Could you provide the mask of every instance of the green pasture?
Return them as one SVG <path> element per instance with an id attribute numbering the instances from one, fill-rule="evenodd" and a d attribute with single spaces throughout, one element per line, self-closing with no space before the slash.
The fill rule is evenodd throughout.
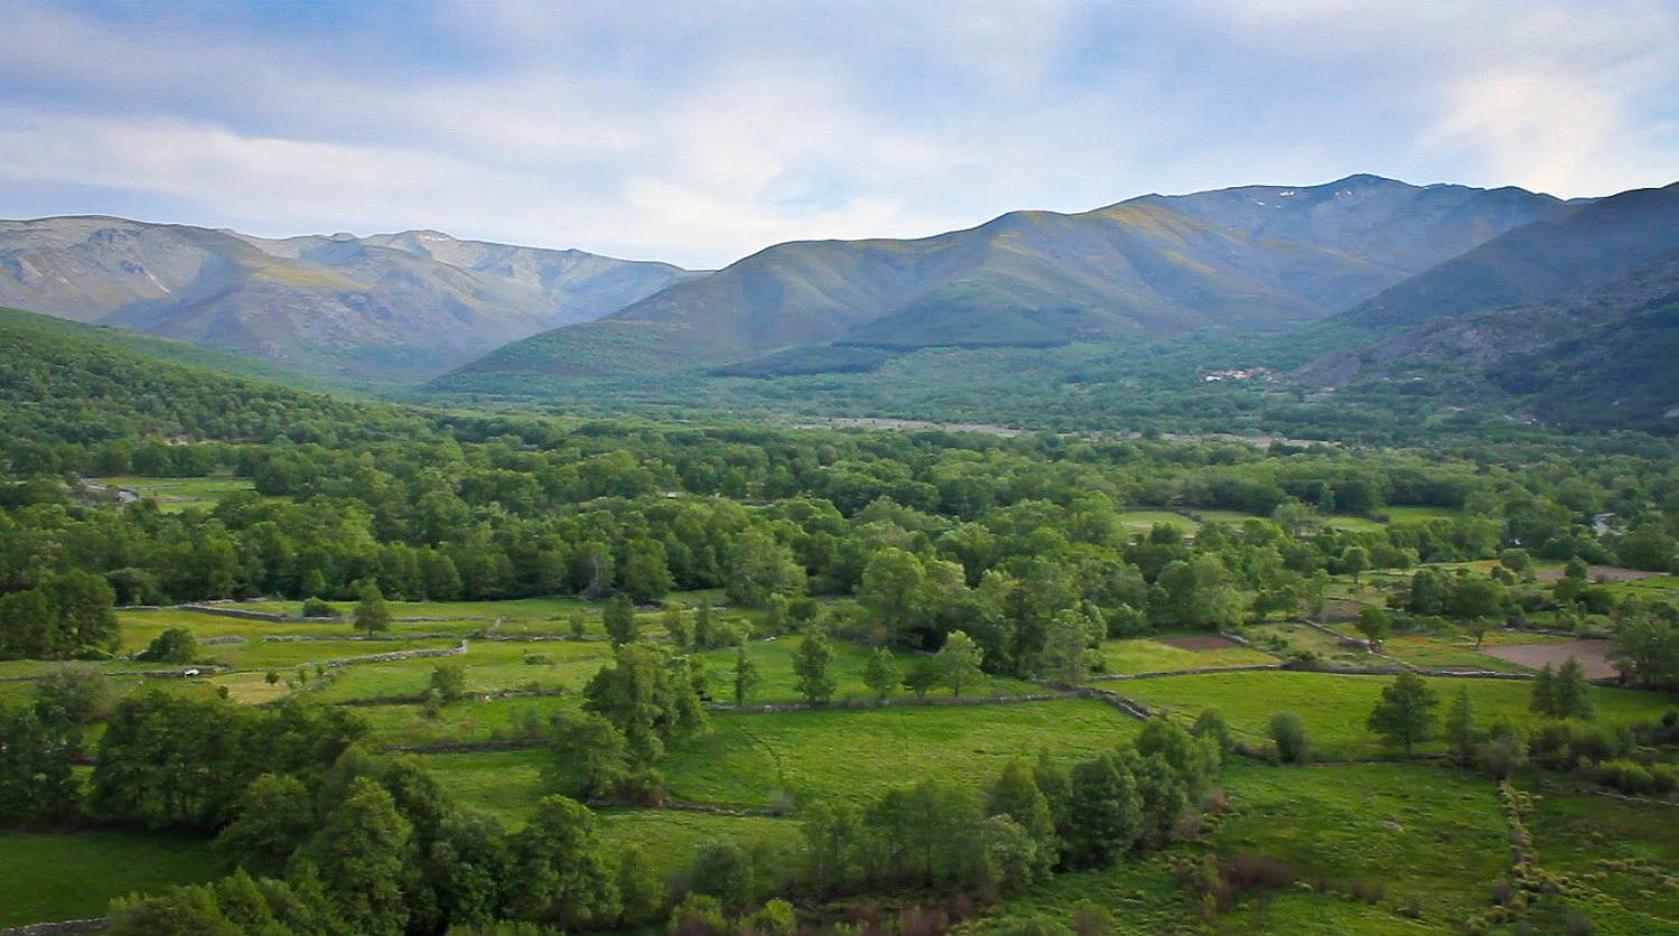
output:
<path id="1" fill-rule="evenodd" d="M 1594 934 L 1639 934 L 1679 931 L 1679 807 L 1648 802 L 1634 802 L 1581 793 L 1541 789 L 1536 793 L 1533 811 L 1526 821 L 1543 869 L 1564 874 L 1580 889 L 1559 900 L 1539 903 L 1531 918 L 1538 932 L 1565 932 L 1569 911 L 1586 916 Z"/>
<path id="2" fill-rule="evenodd" d="M 1145 638 L 1104 640 L 1100 647 L 1103 673 L 1126 675 L 1141 673 L 1165 672 L 1212 667 L 1234 667 L 1278 662 L 1277 657 L 1253 648 L 1237 645 L 1206 650 L 1188 650 Z"/>
<path id="3" fill-rule="evenodd" d="M 1381 739 L 1367 732 L 1366 721 L 1383 688 L 1392 682 L 1392 677 L 1344 675 L 1293 671 L 1253 671 L 1216 674 L 1174 676 L 1130 682 L 1118 687 L 1122 694 L 1156 708 L 1163 708 L 1184 719 L 1193 719 L 1203 708 L 1219 709 L 1233 729 L 1250 742 L 1268 743 L 1267 727 L 1273 713 L 1290 710 L 1303 718 L 1313 750 L 1326 758 L 1363 758 L 1385 754 Z M 1528 711 L 1531 687 L 1528 681 L 1434 677 L 1426 680 L 1441 698 L 1441 716 L 1460 687 L 1468 690 L 1476 721 L 1483 727 L 1499 717 L 1529 727 L 1541 719 Z M 1665 694 L 1599 687 L 1590 689 L 1599 722 L 1626 723 L 1657 720 L 1672 703 Z M 1421 754 L 1443 750 L 1439 741 L 1432 741 L 1419 747 Z"/>
<path id="4" fill-rule="evenodd" d="M 58 833 L 0 832 L 0 927 L 103 916 L 110 899 L 137 891 L 154 892 L 175 884 L 208 881 L 224 872 L 204 839 L 177 834 L 111 830 Z"/>

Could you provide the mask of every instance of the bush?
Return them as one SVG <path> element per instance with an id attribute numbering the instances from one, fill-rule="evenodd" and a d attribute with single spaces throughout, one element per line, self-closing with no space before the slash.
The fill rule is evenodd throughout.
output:
<path id="1" fill-rule="evenodd" d="M 543 653 L 526 653 L 523 658 L 523 662 L 527 665 L 552 665 L 554 661 L 551 655 Z"/>
<path id="2" fill-rule="evenodd" d="M 466 694 L 466 671 L 462 664 L 450 662 L 436 665 L 431 673 L 429 685 L 430 692 L 436 694 L 444 703 L 457 701 Z"/>
<path id="3" fill-rule="evenodd" d="M 183 628 L 169 628 L 153 639 L 144 651 L 137 657 L 143 661 L 181 664 L 193 662 L 199 656 L 199 647 L 196 638 L 190 630 Z"/>
<path id="4" fill-rule="evenodd" d="M 1303 719 L 1297 714 L 1284 711 L 1273 716 L 1269 725 L 1269 734 L 1275 746 L 1278 759 L 1282 762 L 1299 764 L 1309 762 L 1310 752 Z"/>
<path id="5" fill-rule="evenodd" d="M 301 616 L 309 618 L 335 618 L 340 616 L 338 609 L 326 601 L 317 597 L 311 597 L 304 601 L 301 610 Z"/>

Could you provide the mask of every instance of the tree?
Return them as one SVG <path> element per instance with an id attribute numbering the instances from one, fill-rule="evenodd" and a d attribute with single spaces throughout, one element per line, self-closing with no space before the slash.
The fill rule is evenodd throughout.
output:
<path id="1" fill-rule="evenodd" d="M 948 634 L 944 644 L 935 656 L 939 669 L 942 684 L 951 690 L 953 696 L 960 696 L 963 688 L 983 679 L 981 665 L 983 661 L 983 652 L 965 632 L 958 630 Z"/>
<path id="2" fill-rule="evenodd" d="M 623 732 L 602 716 L 592 713 L 555 715 L 551 723 L 549 754 L 545 775 L 551 789 L 564 796 L 583 799 L 610 796 L 629 775 L 627 743 Z"/>
<path id="3" fill-rule="evenodd" d="M 114 697 L 108 680 L 96 670 L 72 665 L 61 665 L 48 670 L 35 683 L 35 711 L 44 723 L 73 726 L 85 726 L 105 720 L 111 709 Z"/>
<path id="4" fill-rule="evenodd" d="M 1268 732 L 1275 746 L 1279 760 L 1284 763 L 1306 763 L 1310 758 L 1310 748 L 1303 719 L 1296 713 L 1284 711 L 1273 715 L 1268 726 Z"/>
<path id="5" fill-rule="evenodd" d="M 757 607 L 762 606 L 772 594 L 795 596 L 803 594 L 806 586 L 806 571 L 795 559 L 790 548 L 780 542 L 766 529 L 754 528 L 735 539 L 729 552 L 725 591 L 731 603 Z"/>
<path id="6" fill-rule="evenodd" d="M 711 649 L 715 646 L 716 636 L 714 629 L 713 612 L 712 606 L 709 600 L 702 600 L 697 609 L 694 622 L 692 645 L 695 650 L 703 651 Z"/>
<path id="7" fill-rule="evenodd" d="M 594 835 L 594 816 L 586 807 L 564 796 L 548 796 L 539 801 L 532 819 L 513 839 L 518 889 L 514 908 L 520 918 L 565 929 L 569 932 L 591 931 L 609 926 L 620 914 L 619 896 Z"/>
<path id="8" fill-rule="evenodd" d="M 1066 862 L 1074 868 L 1098 868 L 1108 866 L 1135 843 L 1142 829 L 1141 804 L 1134 778 L 1114 754 L 1103 754 L 1077 764 L 1070 770 L 1066 824 L 1057 830 L 1066 845 Z"/>
<path id="9" fill-rule="evenodd" d="M 1217 746 L 1221 754 L 1228 754 L 1233 748 L 1234 742 L 1226 721 L 1218 709 L 1207 708 L 1200 712 L 1191 730 L 1192 734 L 1199 739 L 1208 739 Z"/>
<path id="10" fill-rule="evenodd" d="M 213 847 L 231 863 L 257 872 L 281 870 L 292 853 L 307 840 L 316 823 L 310 792 L 296 776 L 270 773 L 259 777 L 248 786 L 240 799 L 235 820 L 216 837 Z"/>
<path id="11" fill-rule="evenodd" d="M 663 617 L 664 626 L 671 643 L 679 652 L 686 652 L 691 648 L 693 638 L 692 631 L 681 608 L 674 604 L 670 604 L 666 607 Z"/>
<path id="12" fill-rule="evenodd" d="M 613 646 L 618 647 L 635 642 L 639 636 L 634 605 L 628 596 L 620 594 L 610 599 L 606 604 L 603 614 L 603 624 L 609 639 Z"/>
<path id="13" fill-rule="evenodd" d="M 1634 684 L 1655 688 L 1661 688 L 1679 685 L 1679 631 L 1669 622 L 1656 614 L 1635 611 L 1621 620 L 1616 637 L 1616 645 L 1609 657 L 1625 678 Z"/>
<path id="14" fill-rule="evenodd" d="M 736 706 L 743 706 L 761 682 L 761 677 L 747 650 L 743 643 L 737 650 L 733 676 L 733 688 Z"/>
<path id="15" fill-rule="evenodd" d="M 897 683 L 898 676 L 893 655 L 886 647 L 878 647 L 871 652 L 863 674 L 864 684 L 876 694 L 877 699 L 884 701 L 890 694 Z"/>
<path id="16" fill-rule="evenodd" d="M 697 852 L 692 871 L 692 887 L 697 892 L 718 898 L 725 907 L 741 907 L 753 898 L 754 875 L 751 858 L 742 847 L 730 840 L 704 843 Z"/>
<path id="17" fill-rule="evenodd" d="M 390 629 L 391 615 L 387 604 L 375 581 L 370 579 L 363 581 L 358 590 L 359 598 L 354 615 L 354 625 L 356 629 L 363 631 L 369 636 Z"/>
<path id="18" fill-rule="evenodd" d="M 139 655 L 140 659 L 152 662 L 183 664 L 194 662 L 199 656 L 198 641 L 191 630 L 184 628 L 168 628 L 157 635 Z"/>
<path id="19" fill-rule="evenodd" d="M 904 687 L 915 695 L 918 700 L 924 700 L 927 694 L 939 684 L 941 676 L 940 667 L 932 656 L 918 656 L 912 663 L 903 680 Z"/>
<path id="20" fill-rule="evenodd" d="M 350 931 L 368 934 L 401 934 L 410 914 L 402 890 L 404 859 L 413 829 L 410 823 L 398 813 L 390 792 L 370 777 L 358 777 L 351 784 L 345 798 L 328 816 L 305 848 L 307 857 L 318 869 L 334 912 Z"/>
<path id="21" fill-rule="evenodd" d="M 1475 754 L 1476 738 L 1473 713 L 1470 698 L 1466 687 L 1460 687 L 1445 717 L 1445 737 L 1454 758 L 1460 766 L 1469 766 L 1472 762 Z"/>
<path id="22" fill-rule="evenodd" d="M 663 876 L 653 864 L 647 860 L 642 850 L 633 846 L 623 850 L 620 855 L 616 881 L 621 907 L 619 922 L 620 928 L 637 927 L 654 921 L 665 904 L 666 889 Z"/>
<path id="23" fill-rule="evenodd" d="M 1529 710 L 1534 713 L 1548 717 L 1556 717 L 1556 676 L 1552 665 L 1548 660 L 1542 667 L 1533 683 L 1530 692 Z"/>
<path id="24" fill-rule="evenodd" d="M 1052 681 L 1067 686 L 1077 686 L 1084 682 L 1095 667 L 1095 655 L 1090 645 L 1101 636 L 1102 627 L 1079 609 L 1066 609 L 1056 614 L 1051 620 L 1045 635 L 1045 644 L 1041 655 L 1043 675 Z"/>
<path id="25" fill-rule="evenodd" d="M 1371 731 L 1381 735 L 1391 743 L 1401 746 L 1407 758 L 1412 756 L 1414 745 L 1431 737 L 1435 728 L 1438 696 L 1419 675 L 1407 672 L 1401 674 L 1388 686 L 1383 689 L 1381 697 L 1368 716 L 1367 725 Z"/>
<path id="26" fill-rule="evenodd" d="M 664 741 L 691 736 L 704 728 L 704 714 L 692 675 L 683 658 L 672 658 L 668 652 L 645 642 L 616 647 L 613 663 L 598 670 L 584 688 L 584 710 L 602 716 L 623 733 L 632 762 L 640 766 L 650 765 L 662 755 Z"/>
<path id="27" fill-rule="evenodd" d="M 637 603 L 651 603 L 663 599 L 673 586 L 674 582 L 668 567 L 665 545 L 657 540 L 639 539 L 631 542 L 625 546 L 626 558 L 619 583 Z"/>
<path id="28" fill-rule="evenodd" d="M 1380 608 L 1369 606 L 1363 606 L 1360 610 L 1356 626 L 1358 630 L 1373 647 L 1379 647 L 1389 632 L 1390 626 L 1390 620 L 1386 611 Z"/>
<path id="29" fill-rule="evenodd" d="M 1041 870 L 1047 872 L 1058 856 L 1059 846 L 1052 812 L 1049 803 L 1026 764 L 1018 760 L 1011 760 L 990 790 L 987 805 L 989 815 L 1006 815 L 1020 825 L 1038 846 L 1042 863 Z"/>
<path id="30" fill-rule="evenodd" d="M 66 723 L 54 724 L 42 719 L 34 709 L 0 703 L 0 824 L 7 825 L 59 821 L 74 814 L 79 800 L 79 784 L 72 771 L 80 734 Z"/>
<path id="31" fill-rule="evenodd" d="M 1363 546 L 1349 546 L 1342 553 L 1337 564 L 1340 570 L 1344 573 L 1352 575 L 1355 583 L 1359 582 L 1360 575 L 1369 569 L 1371 564 L 1369 552 Z"/>
<path id="32" fill-rule="evenodd" d="M 834 654 L 825 634 L 818 631 L 813 631 L 804 638 L 794 655 L 793 666 L 796 677 L 796 689 L 811 706 L 820 706 L 828 702 L 836 688 L 836 683 L 829 670 Z"/>
<path id="33" fill-rule="evenodd" d="M 1558 670 L 1553 690 L 1554 716 L 1561 718 L 1590 719 L 1593 714 L 1593 707 L 1583 665 L 1571 654 Z"/>
<path id="34" fill-rule="evenodd" d="M 466 692 L 467 676 L 465 667 L 459 663 L 450 663 L 434 665 L 429 681 L 430 691 L 436 693 L 437 697 L 446 702 L 453 702 L 463 698 Z"/>

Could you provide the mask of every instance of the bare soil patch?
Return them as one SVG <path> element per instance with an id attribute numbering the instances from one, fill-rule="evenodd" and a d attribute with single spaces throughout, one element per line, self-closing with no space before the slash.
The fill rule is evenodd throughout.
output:
<path id="1" fill-rule="evenodd" d="M 1633 581 L 1661 576 L 1665 573 L 1643 570 L 1639 570 L 1621 567 L 1595 565 L 1589 567 L 1588 580 L 1595 582 L 1612 582 Z M 1536 577 L 1538 581 L 1548 583 L 1560 580 L 1564 575 L 1564 569 L 1553 568 L 1539 571 Z"/>
<path id="2" fill-rule="evenodd" d="M 1490 645 L 1483 647 L 1480 652 L 1503 660 L 1538 669 L 1548 663 L 1558 667 L 1572 656 L 1582 664 L 1588 678 L 1613 678 L 1619 674 L 1609 661 L 1607 656 L 1613 646 L 1612 641 L 1589 639 L 1546 643 Z"/>
<path id="3" fill-rule="evenodd" d="M 1156 638 L 1156 642 L 1180 649 L 1194 651 L 1208 651 L 1225 649 L 1241 646 L 1233 641 L 1221 635 L 1191 635 L 1172 637 Z"/>

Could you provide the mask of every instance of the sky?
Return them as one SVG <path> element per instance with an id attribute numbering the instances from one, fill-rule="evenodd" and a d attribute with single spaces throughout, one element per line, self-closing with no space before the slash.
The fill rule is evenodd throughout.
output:
<path id="1" fill-rule="evenodd" d="M 1012 208 L 1082 211 L 1150 192 L 1175 193 L 1251 183 L 1306 185 L 1365 171 L 1410 181 L 1520 186 L 1572 198 L 1679 181 L 1679 0 L 1382 2 L 1315 0 L 1195 0 L 1095 3 L 1072 0 L 549 2 L 503 0 L 107 3 L 0 0 L 0 218 L 92 213 L 240 229 L 258 235 L 434 229 L 467 237 L 715 267 L 785 239 L 923 236 L 977 224 Z"/>

